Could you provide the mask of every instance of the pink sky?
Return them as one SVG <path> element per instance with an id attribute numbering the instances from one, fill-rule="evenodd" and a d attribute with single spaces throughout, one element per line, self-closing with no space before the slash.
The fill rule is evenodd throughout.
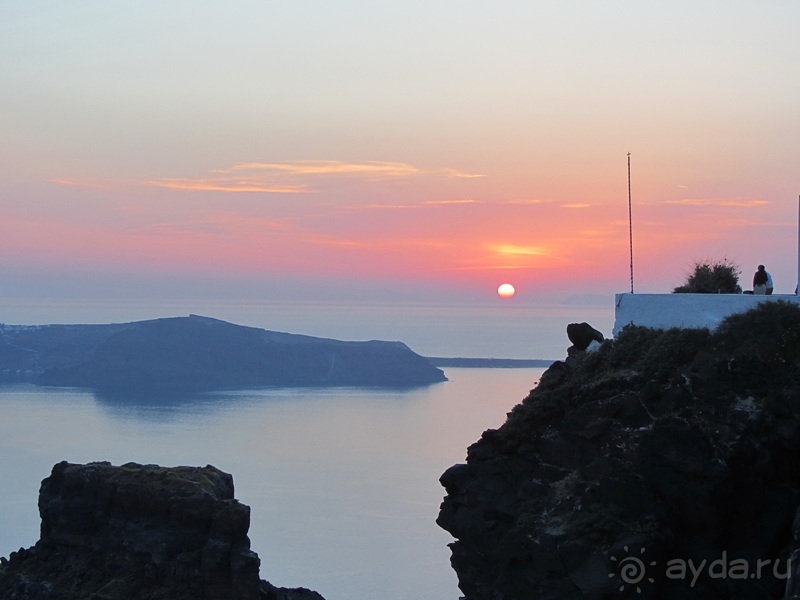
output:
<path id="1" fill-rule="evenodd" d="M 632 152 L 635 277 L 637 292 L 667 292 L 681 283 L 695 260 L 728 258 L 742 267 L 744 288 L 760 262 L 773 273 L 778 293 L 792 293 L 797 282 L 797 251 L 800 77 L 794 25 L 800 21 L 800 5 L 786 0 L 759 6 L 746 2 L 674 3 L 657 8 L 624 2 L 575 2 L 556 8 L 525 3 L 411 2 L 393 5 L 348 1 L 314 9 L 240 0 L 229 2 L 118 3 L 113 11 L 93 2 L 33 2 L 0 9 L 0 210 L 0 272 L 3 297 L 127 293 L 126 279 L 164 296 L 202 293 L 246 299 L 286 285 L 368 301 L 392 297 L 449 302 L 499 301 L 493 291 L 504 281 L 517 286 L 516 303 L 557 302 L 575 294 L 611 295 L 630 289 L 626 154 Z"/>

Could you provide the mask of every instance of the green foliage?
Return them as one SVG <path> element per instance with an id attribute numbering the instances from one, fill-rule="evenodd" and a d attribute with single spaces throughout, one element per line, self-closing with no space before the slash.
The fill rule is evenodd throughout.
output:
<path id="1" fill-rule="evenodd" d="M 792 302 L 777 300 L 762 302 L 752 310 L 728 317 L 713 334 L 707 329 L 654 329 L 631 325 L 624 328 L 614 340 L 605 340 L 597 351 L 578 354 L 567 367 L 545 373 L 540 383 L 523 402 L 512 409 L 502 435 L 510 442 L 531 437 L 531 430 L 546 424 L 559 422 L 571 408 L 598 394 L 651 390 L 657 394 L 671 386 L 682 388 L 691 380 L 692 391 L 686 392 L 697 400 L 752 395 L 762 398 L 786 386 L 797 384 L 800 377 L 800 306 Z"/>
<path id="2" fill-rule="evenodd" d="M 675 288 L 672 293 L 741 293 L 742 289 L 739 283 L 739 277 L 741 273 L 740 267 L 726 258 L 718 261 L 697 261 L 684 284 Z"/>
<path id="3" fill-rule="evenodd" d="M 616 340 L 604 342 L 599 351 L 585 354 L 580 356 L 573 369 L 572 377 L 587 383 L 601 377 L 606 378 L 622 371 L 635 372 L 640 379 L 664 382 L 676 374 L 686 365 L 692 362 L 697 352 L 709 339 L 710 333 L 707 329 L 691 328 L 673 328 L 665 330 L 630 325 L 622 329 Z"/>
<path id="4" fill-rule="evenodd" d="M 795 371 L 800 365 L 800 306 L 793 302 L 779 300 L 761 302 L 753 309 L 745 313 L 731 315 L 725 319 L 715 333 L 714 338 L 715 350 L 727 356 L 728 360 L 724 375 L 740 384 L 749 387 L 772 385 L 779 385 L 792 377 Z"/>
<path id="5" fill-rule="evenodd" d="M 539 384 L 524 401 L 510 412 L 503 430 L 509 439 L 518 441 L 531 435 L 530 428 L 560 421 L 570 406 L 580 403 L 582 398 L 600 393 L 632 391 L 647 382 L 655 382 L 660 385 L 683 380 L 683 374 L 692 371 L 692 363 L 700 350 L 706 346 L 711 335 L 707 329 L 687 329 L 675 328 L 663 330 L 630 325 L 622 330 L 615 340 L 605 340 L 596 351 L 579 353 L 563 373 L 546 373 Z"/>
<path id="6" fill-rule="evenodd" d="M 625 422 L 628 399 L 645 407 L 653 422 L 651 452 L 671 447 L 661 443 L 673 439 L 675 449 L 714 439 L 718 441 L 694 453 L 688 449 L 686 456 L 696 456 L 701 465 L 736 438 L 727 416 L 734 415 L 735 420 L 752 418 L 735 405 L 744 398 L 780 414 L 792 403 L 800 403 L 800 304 L 778 300 L 765 300 L 749 311 L 728 317 L 713 333 L 707 329 L 657 329 L 628 325 L 614 339 L 604 341 L 596 351 L 579 353 L 544 375 L 538 387 L 509 414 L 509 418 L 492 439 L 493 445 L 514 457 L 525 452 L 535 453 L 539 441 L 554 431 L 581 447 L 588 439 L 604 459 L 616 460 L 615 456 L 625 456 L 627 440 L 636 439 L 638 423 Z M 565 522 L 565 536 L 600 545 L 619 539 L 619 532 L 662 532 L 663 524 L 649 513 L 640 517 L 629 508 L 649 504 L 645 494 L 640 502 L 629 502 L 637 484 L 621 478 L 605 487 L 592 489 L 587 483 L 601 464 L 588 462 L 572 472 L 586 478 L 562 487 L 561 498 L 551 493 L 521 505 L 515 527 L 528 536 L 539 536 L 551 510 L 571 511 Z M 797 438 L 797 426 L 784 428 L 775 421 L 781 431 L 777 439 Z M 582 494 L 580 502 L 568 508 L 575 490 Z M 686 478 L 693 478 L 696 465 L 686 464 Z M 684 460 L 678 454 L 667 460 Z"/>
<path id="7" fill-rule="evenodd" d="M 644 378 L 659 381 L 666 381 L 671 377 L 679 376 L 681 369 L 692 362 L 698 351 L 708 340 L 710 333 L 707 329 L 691 328 L 686 329 L 678 328 L 654 331 L 649 344 L 644 346 L 638 346 L 638 354 L 633 361 L 633 368 L 641 373 Z M 635 352 L 635 347 L 629 343 L 625 349 L 627 353 Z"/>
<path id="8" fill-rule="evenodd" d="M 718 328 L 714 336 L 719 348 L 739 349 L 756 343 L 770 346 L 773 353 L 779 354 L 778 350 L 791 350 L 792 355 L 797 352 L 796 337 L 800 329 L 800 306 L 796 303 L 783 300 L 761 302 L 754 308 L 744 313 L 734 314 L 727 317 Z"/>

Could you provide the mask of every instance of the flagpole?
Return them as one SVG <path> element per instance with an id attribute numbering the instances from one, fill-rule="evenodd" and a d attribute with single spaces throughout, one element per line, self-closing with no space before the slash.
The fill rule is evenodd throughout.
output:
<path id="1" fill-rule="evenodd" d="M 627 155 L 628 188 L 629 221 L 629 236 L 630 258 L 630 271 L 631 293 L 632 295 L 634 292 L 634 282 L 633 259 L 633 249 L 632 226 L 632 207 L 631 184 L 631 170 L 630 151 Z M 800 267 L 798 267 L 798 272 L 799 280 L 800 282 Z"/>

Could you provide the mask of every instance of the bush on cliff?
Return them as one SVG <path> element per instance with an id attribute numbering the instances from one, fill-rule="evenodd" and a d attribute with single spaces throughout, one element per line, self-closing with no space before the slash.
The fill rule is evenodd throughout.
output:
<path id="1" fill-rule="evenodd" d="M 742 269 L 726 258 L 718 261 L 696 261 L 685 283 L 675 288 L 672 293 L 742 293 L 739 283 L 739 277 Z"/>

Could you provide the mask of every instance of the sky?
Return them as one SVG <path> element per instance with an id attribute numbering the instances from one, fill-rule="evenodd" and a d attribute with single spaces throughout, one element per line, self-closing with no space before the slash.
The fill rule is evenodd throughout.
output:
<path id="1" fill-rule="evenodd" d="M 745 289 L 760 262 L 773 274 L 777 293 L 792 293 L 797 283 L 800 140 L 800 49 L 796 34 L 800 5 L 796 0 L 651 2 L 408 0 L 401 3 L 365 1 L 174 0 L 14 1 L 0 3 L 0 299 L 180 297 L 296 301 L 312 298 L 371 303 L 554 303 L 631 291 L 631 237 L 636 293 L 666 293 L 682 283 L 695 261 L 727 259 L 740 266 Z M 516 297 L 501 300 L 495 290 L 505 281 L 516 286 Z M 632 164 L 629 213 L 628 152 Z"/>

